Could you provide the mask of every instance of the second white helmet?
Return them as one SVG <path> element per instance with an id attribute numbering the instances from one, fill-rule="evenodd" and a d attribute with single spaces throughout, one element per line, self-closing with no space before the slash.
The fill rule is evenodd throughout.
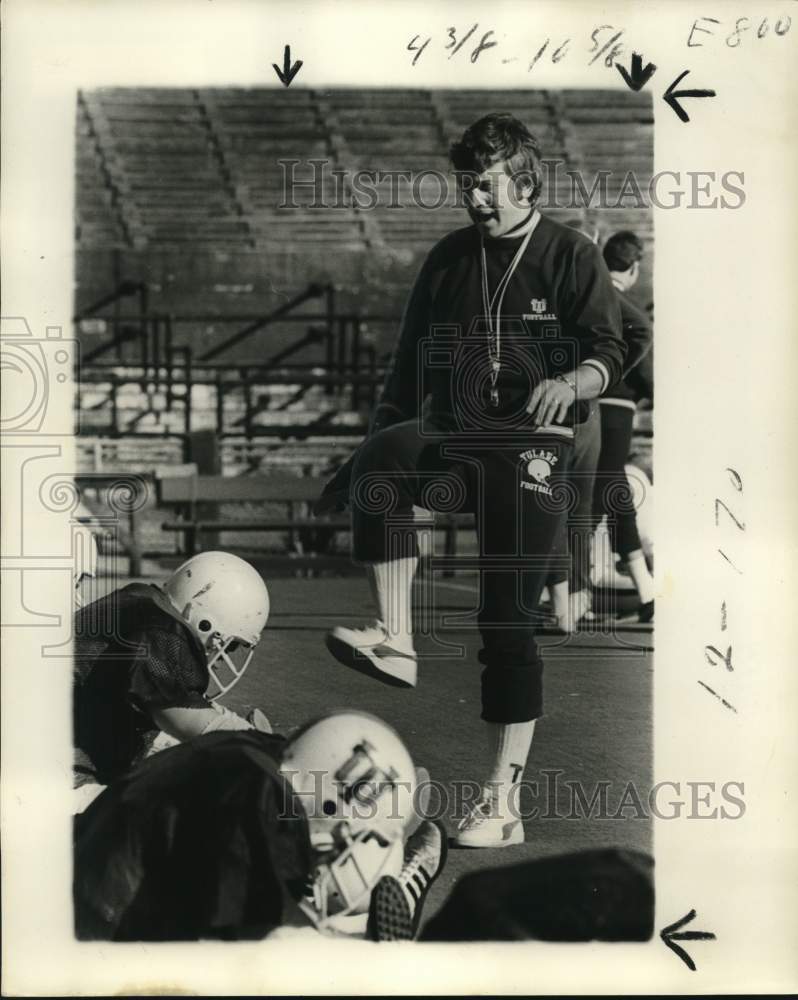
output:
<path id="1" fill-rule="evenodd" d="M 316 858 L 312 919 L 321 927 L 332 917 L 359 912 L 367 906 L 371 889 L 402 853 L 395 848 L 403 842 L 409 825 L 414 820 L 417 777 L 410 754 L 398 734 L 382 720 L 363 712 L 340 709 L 308 724 L 290 738 L 283 752 L 281 770 L 299 796 L 309 820 L 310 837 Z"/>

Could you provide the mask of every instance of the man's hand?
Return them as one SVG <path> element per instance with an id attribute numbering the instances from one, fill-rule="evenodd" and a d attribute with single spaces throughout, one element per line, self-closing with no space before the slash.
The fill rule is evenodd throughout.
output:
<path id="1" fill-rule="evenodd" d="M 554 379 L 547 379 L 539 383 L 535 388 L 526 409 L 526 413 L 530 415 L 535 426 L 544 426 L 554 423 L 560 424 L 564 420 L 567 410 L 575 402 L 576 394 L 574 390 L 566 381 Z"/>

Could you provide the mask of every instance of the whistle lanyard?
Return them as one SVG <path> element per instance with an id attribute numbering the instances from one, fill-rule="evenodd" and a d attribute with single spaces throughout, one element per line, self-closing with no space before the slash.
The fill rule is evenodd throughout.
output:
<path id="1" fill-rule="evenodd" d="M 523 257 L 540 216 L 536 214 L 518 249 L 491 297 L 489 293 L 486 255 L 484 240 L 480 234 L 482 296 L 484 313 L 487 318 L 488 329 L 487 336 L 488 355 L 490 363 L 491 404 L 495 406 L 499 403 L 497 383 L 501 368 L 501 312 L 504 296 L 514 273 Z M 494 307 L 495 309 L 495 326 L 494 323 Z"/>

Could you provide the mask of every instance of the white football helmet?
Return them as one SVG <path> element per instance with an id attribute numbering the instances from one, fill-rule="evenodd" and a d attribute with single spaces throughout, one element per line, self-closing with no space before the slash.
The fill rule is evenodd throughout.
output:
<path id="1" fill-rule="evenodd" d="M 415 818 L 416 774 L 411 757 L 399 736 L 390 726 L 368 713 L 340 709 L 304 726 L 287 741 L 280 768 L 302 801 L 309 820 L 310 837 L 316 860 L 313 882 L 313 900 L 305 899 L 300 905 L 320 930 L 345 915 L 361 913 L 368 908 L 371 890 L 382 875 L 399 873 L 406 830 Z"/>
<path id="2" fill-rule="evenodd" d="M 176 610 L 199 640 L 206 651 L 211 682 L 206 696 L 213 701 L 226 694 L 241 677 L 248 666 L 269 616 L 270 603 L 268 590 L 260 574 L 247 561 L 228 553 L 211 551 L 199 554 L 182 564 L 165 583 L 164 589 Z M 222 670 L 226 667 L 228 679 L 223 679 Z"/>

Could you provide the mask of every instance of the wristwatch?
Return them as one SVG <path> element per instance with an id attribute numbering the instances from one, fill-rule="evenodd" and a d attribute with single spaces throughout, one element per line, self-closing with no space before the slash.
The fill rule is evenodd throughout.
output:
<path id="1" fill-rule="evenodd" d="M 569 378 L 562 374 L 555 375 L 555 380 L 563 382 L 567 384 L 571 388 L 573 392 L 575 397 L 577 396 L 577 389 L 575 381 L 573 379 Z"/>

